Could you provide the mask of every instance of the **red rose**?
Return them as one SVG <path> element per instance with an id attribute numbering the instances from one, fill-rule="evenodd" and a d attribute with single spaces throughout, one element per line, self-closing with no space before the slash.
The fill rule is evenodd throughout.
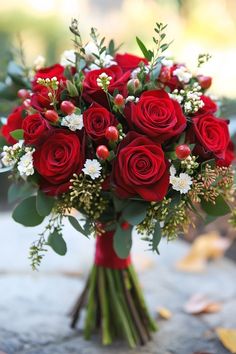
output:
<path id="1" fill-rule="evenodd" d="M 226 167 L 230 166 L 235 159 L 235 155 L 234 146 L 233 142 L 230 140 L 225 153 L 225 158 L 223 159 L 218 159 L 217 161 L 217 165 L 220 166 L 226 166 Z"/>
<path id="2" fill-rule="evenodd" d="M 2 128 L 1 130 L 2 134 L 5 138 L 9 144 L 13 144 L 17 143 L 17 139 L 16 141 L 12 136 L 11 138 L 10 132 L 15 131 L 13 130 L 21 129 L 22 127 L 23 120 L 24 116 L 24 111 L 25 107 L 22 105 L 23 106 L 16 107 L 11 113 L 8 117 L 7 122 Z"/>
<path id="3" fill-rule="evenodd" d="M 113 166 L 112 177 L 116 193 L 119 198 L 127 198 L 139 195 L 145 200 L 150 201 L 162 201 L 167 192 L 169 184 L 169 175 L 168 162 L 165 158 L 164 153 L 160 145 L 154 142 L 148 138 L 131 131 L 127 135 L 120 144 L 118 150 L 116 159 Z"/>
<path id="4" fill-rule="evenodd" d="M 33 94 L 30 99 L 31 101 L 31 106 L 35 109 L 41 112 L 45 111 L 45 109 L 49 109 L 52 108 L 51 104 L 50 104 L 51 102 L 48 96 L 48 89 L 45 87 L 41 87 L 41 90 Z"/>
<path id="5" fill-rule="evenodd" d="M 64 71 L 65 69 L 62 65 L 58 64 L 55 64 L 55 65 L 38 70 L 35 75 L 34 78 L 32 85 L 33 92 L 34 91 L 41 91 L 43 86 L 38 84 L 37 81 L 38 78 L 42 78 L 43 79 L 57 77 L 58 82 L 63 81 L 63 83 L 66 79 L 64 75 Z"/>
<path id="6" fill-rule="evenodd" d="M 207 114 L 212 114 L 216 112 L 217 110 L 217 104 L 208 96 L 203 95 L 200 97 L 203 102 L 204 102 L 204 106 L 197 111 L 194 115 L 195 116 L 199 117 L 204 115 Z"/>
<path id="7" fill-rule="evenodd" d="M 83 113 L 83 117 L 84 127 L 86 132 L 92 139 L 97 141 L 100 145 L 103 141 L 108 141 L 105 138 L 105 133 L 106 129 L 110 126 L 117 125 L 117 122 L 113 114 L 111 113 L 105 108 L 95 103 L 88 109 Z"/>
<path id="8" fill-rule="evenodd" d="M 124 72 L 128 71 L 133 70 L 138 67 L 141 62 L 142 62 L 147 65 L 148 63 L 147 59 L 136 56 L 131 54 L 126 53 L 124 54 L 116 54 L 115 59 L 115 60 L 120 67 L 121 67 Z"/>
<path id="9" fill-rule="evenodd" d="M 197 140 L 197 144 L 196 148 L 200 156 L 205 157 L 209 157 L 205 155 L 210 153 L 216 156 L 214 157 L 225 159 L 225 155 L 230 139 L 228 127 L 228 121 L 218 118 L 217 118 L 210 114 L 205 115 L 200 117 L 195 117 L 192 119 L 193 123 L 193 131 L 195 134 Z"/>
<path id="10" fill-rule="evenodd" d="M 162 66 L 158 79 L 161 83 L 168 87 L 171 91 L 171 92 L 176 89 L 181 89 L 183 85 L 182 84 L 179 80 L 177 76 L 173 75 L 173 73 L 175 70 L 183 65 L 178 64 L 174 64 L 172 67 Z"/>
<path id="11" fill-rule="evenodd" d="M 42 178 L 40 185 L 43 190 L 50 195 L 56 195 L 67 191 L 69 187 L 71 178 L 74 173 L 79 174 L 84 164 L 84 150 L 80 140 L 77 134 L 67 130 L 61 129 L 53 129 L 51 134 L 36 150 L 34 154 L 34 164 L 35 168 L 41 176 Z"/>
<path id="12" fill-rule="evenodd" d="M 24 120 L 22 126 L 23 131 L 24 129 L 24 139 L 26 144 L 29 145 L 34 145 L 34 146 L 42 142 L 43 138 L 50 128 L 50 127 L 47 121 L 38 113 L 27 116 Z"/>
<path id="13" fill-rule="evenodd" d="M 168 94 L 163 90 L 154 90 L 152 91 L 147 91 L 142 94 L 138 103 L 137 104 L 131 103 L 130 109 L 126 110 L 127 119 L 138 132 L 147 136 L 161 143 L 181 133 L 186 128 L 186 119 L 178 102 L 170 98 Z"/>
<path id="14" fill-rule="evenodd" d="M 107 98 L 105 93 L 97 84 L 97 80 L 100 74 L 105 73 L 112 78 L 108 89 L 109 93 L 113 93 L 116 88 L 123 96 L 127 93 L 126 84 L 129 78 L 130 74 L 129 72 L 123 73 L 122 69 L 118 66 L 114 65 L 108 68 L 99 69 L 90 71 L 86 73 L 83 85 L 83 96 L 86 101 L 90 103 L 94 101 L 104 106 L 108 106 Z"/>

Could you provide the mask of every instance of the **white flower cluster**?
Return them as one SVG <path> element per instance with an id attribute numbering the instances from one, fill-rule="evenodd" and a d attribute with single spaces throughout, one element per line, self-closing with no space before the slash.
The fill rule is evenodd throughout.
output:
<path id="1" fill-rule="evenodd" d="M 90 70 L 94 70 L 99 69 L 102 67 L 106 67 L 105 68 L 109 67 L 113 65 L 117 65 L 117 63 L 111 55 L 107 54 L 106 54 L 105 50 L 101 55 L 100 53 L 100 59 L 96 58 L 95 54 L 96 55 L 99 56 L 98 48 L 96 46 L 93 42 L 89 42 L 85 47 L 85 57 L 86 61 L 91 63 L 89 66 Z"/>
<path id="2" fill-rule="evenodd" d="M 201 96 L 202 94 L 200 85 L 197 84 L 199 83 L 194 83 L 192 88 L 191 89 L 187 88 L 186 90 L 181 89 L 179 92 L 176 88 L 171 94 L 169 94 L 172 99 L 174 99 L 179 102 L 182 106 L 185 114 L 191 114 L 195 113 L 201 108 L 204 106 L 204 102 L 202 101 Z"/>
<path id="3" fill-rule="evenodd" d="M 17 164 L 17 168 L 20 174 L 20 176 L 25 177 L 29 176 L 34 174 L 33 161 L 33 154 L 35 150 L 35 149 L 28 147 L 22 148 L 22 144 L 21 143 L 17 143 L 12 146 L 4 146 L 3 149 L 2 158 L 2 162 L 5 167 L 12 167 L 16 164 Z M 21 154 L 24 153 L 23 155 Z"/>
<path id="4" fill-rule="evenodd" d="M 1 160 L 4 166 L 7 167 L 12 167 L 17 161 L 17 159 L 18 155 L 22 148 L 20 143 L 17 143 L 12 146 L 4 146 L 3 149 L 2 156 Z"/>
<path id="5" fill-rule="evenodd" d="M 101 171 L 102 167 L 98 160 L 96 159 L 88 159 L 85 161 L 84 168 L 82 170 L 84 173 L 85 174 L 90 176 L 93 180 L 101 176 Z"/>
<path id="6" fill-rule="evenodd" d="M 139 97 L 132 96 L 128 96 L 125 100 L 126 103 L 131 102 L 137 103 L 139 101 Z"/>
<path id="7" fill-rule="evenodd" d="M 189 82 L 192 77 L 192 75 L 185 66 L 181 66 L 179 67 L 173 71 L 173 75 L 178 77 L 178 80 L 181 82 L 185 83 L 185 84 Z"/>
<path id="8" fill-rule="evenodd" d="M 22 177 L 26 177 L 34 174 L 33 159 L 33 153 L 36 150 L 28 147 L 25 148 L 25 153 L 20 159 L 17 165 L 17 168 L 19 172 Z"/>
<path id="9" fill-rule="evenodd" d="M 170 183 L 172 184 L 172 188 L 177 191 L 178 191 L 182 194 L 185 194 L 191 189 L 192 181 L 191 177 L 186 173 L 180 173 L 179 176 L 176 176 L 176 170 L 173 165 L 170 168 Z"/>
<path id="10" fill-rule="evenodd" d="M 83 121 L 83 117 L 82 115 L 78 115 L 74 113 L 71 114 L 66 116 L 62 118 L 61 125 L 64 126 L 68 127 L 71 131 L 81 130 L 83 127 L 84 126 Z"/>
<path id="11" fill-rule="evenodd" d="M 101 73 L 97 79 L 97 85 L 105 91 L 107 91 L 108 88 L 112 79 L 112 77 L 107 75 L 104 71 L 103 73 Z"/>
<path id="12" fill-rule="evenodd" d="M 131 73 L 131 77 L 132 79 L 136 79 L 141 70 L 141 68 L 139 67 L 135 68 Z M 149 73 L 150 67 L 149 65 L 145 65 L 144 67 L 144 71 L 147 75 Z"/>

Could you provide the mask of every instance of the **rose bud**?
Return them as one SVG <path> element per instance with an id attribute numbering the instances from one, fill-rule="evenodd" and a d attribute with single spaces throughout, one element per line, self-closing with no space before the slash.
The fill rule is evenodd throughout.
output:
<path id="1" fill-rule="evenodd" d="M 58 113 L 56 111 L 52 110 L 47 110 L 44 115 L 45 115 L 45 118 L 49 121 L 53 123 L 57 123 L 59 119 Z"/>
<path id="2" fill-rule="evenodd" d="M 130 224 L 126 221 L 124 221 L 123 223 L 122 221 L 121 227 L 124 231 L 129 229 L 130 228 Z"/>
<path id="3" fill-rule="evenodd" d="M 177 146 L 175 150 L 176 154 L 176 156 L 180 159 L 185 159 L 191 154 L 191 150 L 188 145 L 184 144 L 180 144 L 182 145 Z"/>
<path id="4" fill-rule="evenodd" d="M 128 81 L 127 86 L 128 90 L 130 94 L 133 94 L 141 88 L 141 84 L 139 80 L 137 79 L 132 79 Z"/>
<path id="5" fill-rule="evenodd" d="M 26 108 L 24 109 L 29 109 L 31 106 L 31 100 L 28 98 L 23 101 L 23 106 Z"/>
<path id="6" fill-rule="evenodd" d="M 117 94 L 114 99 L 114 103 L 116 106 L 121 107 L 124 105 L 125 101 L 124 97 L 120 94 Z"/>
<path id="7" fill-rule="evenodd" d="M 169 81 L 170 81 L 171 77 L 171 75 L 170 68 L 165 66 L 162 66 L 160 73 L 159 78 L 158 78 L 160 82 L 165 83 Z"/>
<path id="8" fill-rule="evenodd" d="M 99 145 L 96 150 L 96 154 L 98 158 L 102 160 L 106 160 L 109 156 L 110 154 L 108 148 L 104 145 Z"/>
<path id="9" fill-rule="evenodd" d="M 106 129 L 105 134 L 105 136 L 107 140 L 112 141 L 117 141 L 119 137 L 119 133 L 117 128 L 114 126 L 110 126 Z"/>
<path id="10" fill-rule="evenodd" d="M 197 76 L 197 77 L 199 85 L 201 86 L 201 88 L 206 90 L 207 89 L 211 86 L 212 82 L 212 78 L 208 76 L 200 75 Z"/>
<path id="11" fill-rule="evenodd" d="M 20 89 L 19 91 L 18 89 L 17 95 L 20 99 L 25 100 L 29 98 L 30 96 L 30 91 L 26 89 Z"/>
<path id="12" fill-rule="evenodd" d="M 75 107 L 73 103 L 70 101 L 62 101 L 60 107 L 61 111 L 66 114 L 69 115 L 70 115 L 75 111 Z"/>

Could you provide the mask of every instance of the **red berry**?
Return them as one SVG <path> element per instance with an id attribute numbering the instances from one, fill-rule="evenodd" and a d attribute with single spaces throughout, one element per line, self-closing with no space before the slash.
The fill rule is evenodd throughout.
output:
<path id="1" fill-rule="evenodd" d="M 106 129 L 105 134 L 106 139 L 108 139 L 110 141 L 117 141 L 119 137 L 119 133 L 116 127 L 114 126 L 110 126 Z"/>
<path id="2" fill-rule="evenodd" d="M 108 148 L 104 145 L 99 145 L 96 150 L 96 154 L 98 158 L 102 160 L 106 160 L 109 156 L 110 154 Z"/>
<path id="3" fill-rule="evenodd" d="M 59 118 L 58 113 L 56 111 L 52 110 L 47 110 L 45 113 L 45 118 L 51 122 L 54 123 L 58 122 Z"/>
<path id="4" fill-rule="evenodd" d="M 176 154 L 179 159 L 184 159 L 188 157 L 191 153 L 191 150 L 188 145 L 184 144 L 177 146 L 175 150 Z"/>
<path id="5" fill-rule="evenodd" d="M 211 86 L 212 82 L 212 78 L 208 76 L 200 75 L 197 76 L 197 77 L 199 84 L 200 85 L 202 89 L 207 89 Z"/>
<path id="6" fill-rule="evenodd" d="M 19 91 L 18 89 L 17 95 L 20 99 L 25 100 L 30 97 L 30 92 L 28 90 L 24 89 L 20 89 Z"/>
<path id="7" fill-rule="evenodd" d="M 163 83 L 164 83 L 168 82 L 171 78 L 171 75 L 170 68 L 165 66 L 162 66 L 161 73 L 160 71 L 159 78 L 157 79 Z"/>
<path id="8" fill-rule="evenodd" d="M 75 107 L 73 103 L 69 101 L 62 101 L 60 107 L 61 111 L 66 114 L 70 115 L 71 114 L 75 111 Z"/>
<path id="9" fill-rule="evenodd" d="M 121 224 L 121 228 L 124 230 L 128 230 L 130 228 L 130 224 L 126 221 L 125 221 Z"/>
<path id="10" fill-rule="evenodd" d="M 125 100 L 123 96 L 121 94 L 117 94 L 114 99 L 115 106 L 116 105 L 120 107 L 124 105 Z"/>

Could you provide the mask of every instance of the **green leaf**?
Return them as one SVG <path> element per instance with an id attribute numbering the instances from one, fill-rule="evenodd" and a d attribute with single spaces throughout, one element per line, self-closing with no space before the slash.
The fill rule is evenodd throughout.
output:
<path id="1" fill-rule="evenodd" d="M 141 201 L 130 201 L 129 203 L 124 209 L 122 213 L 122 217 L 132 225 L 137 225 L 143 221 L 146 216 L 148 206 L 151 204 Z"/>
<path id="2" fill-rule="evenodd" d="M 78 93 L 78 91 L 76 87 L 71 81 L 67 80 L 66 82 L 66 86 L 70 96 L 73 97 L 80 95 Z"/>
<path id="3" fill-rule="evenodd" d="M 162 65 L 163 64 L 159 63 L 156 65 L 155 66 L 151 72 L 151 79 L 154 80 L 155 80 L 159 77 Z"/>
<path id="4" fill-rule="evenodd" d="M 157 252 L 159 255 L 158 247 L 162 237 L 161 226 L 160 228 L 160 223 L 157 221 L 155 225 L 153 236 L 152 243 L 152 250 Z"/>
<path id="5" fill-rule="evenodd" d="M 62 236 L 58 231 L 56 228 L 50 235 L 49 235 L 47 244 L 58 254 L 62 256 L 66 254 L 67 250 L 67 246 Z"/>
<path id="6" fill-rule="evenodd" d="M 121 225 L 117 225 L 113 240 L 113 247 L 115 252 L 119 258 L 124 259 L 128 257 L 132 244 L 132 240 L 131 233 L 132 229 L 131 226 L 128 230 L 124 230 L 119 226 Z"/>
<path id="7" fill-rule="evenodd" d="M 210 202 L 208 202 L 203 199 L 202 198 L 201 205 L 202 208 L 208 215 L 213 216 L 222 216 L 227 214 L 230 213 L 231 210 L 229 206 L 221 195 L 219 195 L 216 199 L 216 203 L 214 204 Z"/>
<path id="8" fill-rule="evenodd" d="M 69 221 L 74 228 L 79 232 L 84 235 L 84 236 L 89 237 L 89 236 L 86 232 L 82 227 L 76 218 L 70 215 L 68 217 Z"/>
<path id="9" fill-rule="evenodd" d="M 24 137 L 24 130 L 22 129 L 17 129 L 11 132 L 10 131 L 10 135 L 15 139 L 18 140 L 22 140 Z"/>
<path id="10" fill-rule="evenodd" d="M 40 190 L 39 189 L 37 194 L 36 201 L 36 207 L 38 214 L 44 217 L 49 215 L 50 214 L 55 203 L 55 199 L 52 197 L 47 195 L 43 192 Z"/>
<path id="11" fill-rule="evenodd" d="M 149 50 L 148 50 L 142 41 L 137 37 L 136 38 L 137 43 L 143 54 L 145 58 L 149 61 L 152 59 L 153 55 L 153 53 Z"/>
<path id="12" fill-rule="evenodd" d="M 115 52 L 115 44 L 113 39 L 111 40 L 110 41 L 108 47 L 108 54 L 111 54 L 109 55 L 114 56 Z"/>
<path id="13" fill-rule="evenodd" d="M 25 226 L 35 226 L 41 224 L 44 219 L 44 217 L 39 215 L 36 208 L 36 196 L 33 196 L 23 200 L 20 204 L 17 205 L 13 212 L 12 216 L 15 221 Z"/>
<path id="14" fill-rule="evenodd" d="M 10 186 L 8 190 L 8 202 L 11 203 L 12 203 L 20 199 L 26 198 L 30 196 L 35 193 L 36 189 L 32 184 L 28 183 L 24 182 L 26 183 L 15 183 Z"/>
<path id="15" fill-rule="evenodd" d="M 217 216 L 206 215 L 205 221 L 205 225 L 211 224 L 210 223 L 215 221 L 217 218 Z"/>
<path id="16" fill-rule="evenodd" d="M 116 212 L 121 212 L 124 208 L 129 203 L 127 199 L 120 199 L 114 195 L 113 197 L 113 201 Z"/>
<path id="17" fill-rule="evenodd" d="M 201 172 L 203 172 L 205 170 L 206 166 L 207 165 L 208 165 L 214 168 L 216 164 L 216 163 L 215 159 L 211 159 L 204 161 L 201 165 Z"/>

